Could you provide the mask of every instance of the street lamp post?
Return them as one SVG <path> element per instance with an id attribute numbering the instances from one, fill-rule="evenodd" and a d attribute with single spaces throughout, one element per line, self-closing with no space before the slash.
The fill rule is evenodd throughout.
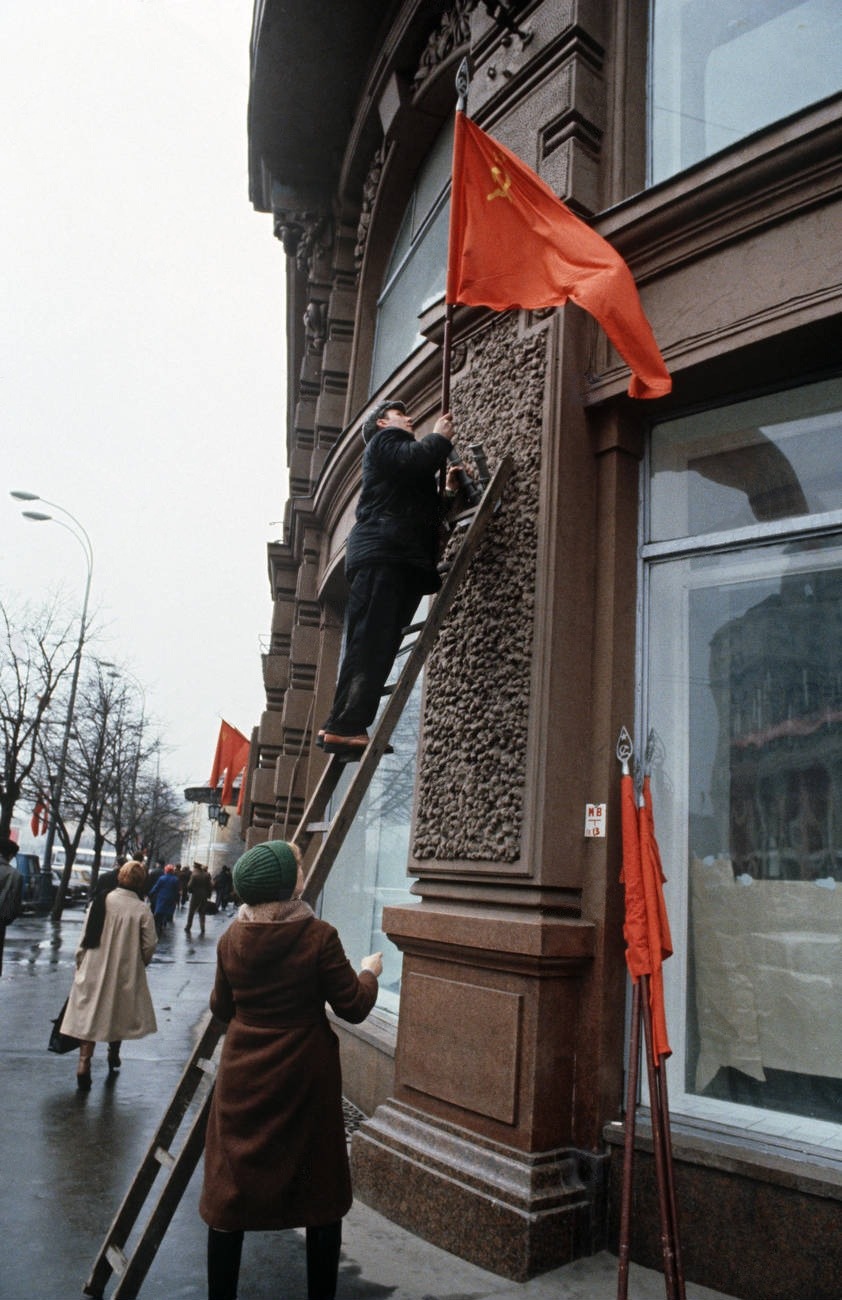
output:
<path id="1" fill-rule="evenodd" d="M 75 655 L 67 713 L 54 789 L 50 801 L 50 814 L 44 852 L 44 872 L 50 873 L 53 850 L 65 780 L 67 756 L 72 729 L 83 650 L 87 629 L 87 615 L 93 568 L 93 551 L 89 535 L 82 524 L 70 511 L 33 493 L 12 490 L 11 497 L 23 501 L 39 501 L 68 517 L 70 524 L 47 513 L 29 510 L 22 512 L 24 517 L 35 522 L 53 521 L 71 533 L 82 547 L 86 559 L 87 574 L 80 621 L 79 635 Z M 73 863 L 66 862 L 51 912 L 53 919 L 60 920 Z"/>

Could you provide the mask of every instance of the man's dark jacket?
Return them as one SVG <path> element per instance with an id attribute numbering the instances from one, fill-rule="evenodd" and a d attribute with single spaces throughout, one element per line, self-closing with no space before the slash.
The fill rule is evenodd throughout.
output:
<path id="1" fill-rule="evenodd" d="M 361 491 L 356 511 L 356 522 L 349 535 L 346 554 L 346 571 L 350 579 L 361 566 L 386 564 L 408 566 L 426 573 L 429 585 L 422 590 L 434 591 L 441 585 L 436 569 L 440 529 L 443 513 L 435 472 L 444 465 L 451 450 L 450 440 L 433 432 L 418 440 L 400 427 L 388 427 L 379 430 L 370 440 L 363 455 Z"/>

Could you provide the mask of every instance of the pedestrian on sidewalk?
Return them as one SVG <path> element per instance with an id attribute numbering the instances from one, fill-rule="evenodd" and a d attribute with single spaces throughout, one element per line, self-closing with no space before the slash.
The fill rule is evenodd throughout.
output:
<path id="1" fill-rule="evenodd" d="M 121 1068 L 120 1050 L 123 1039 L 138 1039 L 158 1030 L 145 970 L 155 950 L 157 938 L 152 914 L 145 901 L 146 871 L 142 863 L 131 860 L 118 869 L 115 879 L 102 878 L 102 886 L 89 907 L 84 931 L 76 956 L 76 974 L 59 1031 L 81 1040 L 76 1084 L 80 1091 L 91 1090 L 91 1065 L 96 1042 L 108 1042 L 108 1069 L 110 1077 Z"/>
<path id="2" fill-rule="evenodd" d="M 148 898 L 152 908 L 156 932 L 159 938 L 168 924 L 173 922 L 176 906 L 179 900 L 181 891 L 181 885 L 174 866 L 170 864 L 165 867 L 164 872 L 154 883 L 148 894 Z"/>
<path id="3" fill-rule="evenodd" d="M 213 888 L 213 882 L 207 867 L 198 862 L 194 862 L 190 880 L 188 886 L 189 903 L 187 923 L 185 929 L 186 934 L 191 935 L 194 918 L 198 916 L 200 933 L 204 937 L 207 907 Z"/>
<path id="4" fill-rule="evenodd" d="M 219 912 L 223 914 L 227 913 L 227 909 L 232 889 L 232 874 L 229 866 L 225 863 L 214 878 L 214 885 L 216 896 L 216 901 Z"/>
<path id="5" fill-rule="evenodd" d="M 6 927 L 21 915 L 23 904 L 23 875 L 11 864 L 18 851 L 18 844 L 10 838 L 2 838 L 0 842 L 0 974 L 2 974 L 2 962 Z"/>
<path id="6" fill-rule="evenodd" d="M 340 1018 L 356 1024 L 365 1019 L 375 1003 L 383 956 L 377 953 L 364 958 L 358 975 L 345 955 L 337 931 L 300 899 L 303 877 L 297 848 L 280 840 L 255 846 L 240 858 L 233 870 L 233 884 L 243 905 L 218 942 L 216 977 L 209 1005 L 216 1016 L 228 1024 L 208 1120 L 200 1214 L 208 1226 L 208 1300 L 236 1300 L 244 1232 L 306 1227 L 308 1293 L 312 1300 L 332 1300 L 336 1289 L 341 1239 L 341 1220 L 353 1203 L 344 1122 L 338 1045 L 325 1013 L 326 1001 Z"/>

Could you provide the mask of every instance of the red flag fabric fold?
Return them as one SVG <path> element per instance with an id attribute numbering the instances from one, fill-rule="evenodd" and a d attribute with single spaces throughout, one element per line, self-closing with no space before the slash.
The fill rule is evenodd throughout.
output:
<path id="1" fill-rule="evenodd" d="M 621 880 L 625 888 L 625 910 L 624 933 L 626 944 L 626 960 L 631 978 L 635 983 L 642 976 L 648 976 L 652 1031 L 652 1054 L 655 1064 L 671 1053 L 666 1023 L 662 966 L 673 950 L 669 924 L 663 892 L 664 877 L 655 833 L 649 777 L 644 778 L 642 803 L 638 806 L 632 776 L 624 774 L 621 778 L 621 811 L 623 862 Z"/>
<path id="2" fill-rule="evenodd" d="M 570 210 L 540 177 L 503 145 L 487 135 L 461 111 L 456 113 L 446 302 L 488 306 L 496 310 L 561 306 L 570 298 L 596 319 L 633 372 L 628 392 L 636 398 L 656 398 L 671 392 L 672 382 L 639 299 L 637 288 L 627 264 L 611 245 Z"/>
<path id="3" fill-rule="evenodd" d="M 215 789 L 222 776 L 223 782 L 220 799 L 223 806 L 231 803 L 235 778 L 243 773 L 248 761 L 250 744 L 248 738 L 240 731 L 223 720 L 221 724 L 209 785 Z"/>
<path id="4" fill-rule="evenodd" d="M 30 824 L 32 835 L 37 836 L 46 833 L 48 825 L 48 806 L 41 796 L 39 797 L 35 804 L 31 818 Z"/>

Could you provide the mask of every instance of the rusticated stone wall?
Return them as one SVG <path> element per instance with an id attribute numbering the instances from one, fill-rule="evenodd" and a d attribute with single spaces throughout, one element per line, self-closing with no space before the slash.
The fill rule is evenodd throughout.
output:
<path id="1" fill-rule="evenodd" d="M 516 465 L 500 510 L 474 560 L 428 664 L 414 852 L 415 860 L 513 862 L 520 856 L 533 635 L 538 503 L 547 341 L 545 328 L 521 331 L 522 319 L 513 312 L 470 341 L 465 365 L 454 378 L 451 395 L 458 445 L 463 454 L 470 443 L 482 442 L 492 471 L 503 454 L 512 454 Z"/>

